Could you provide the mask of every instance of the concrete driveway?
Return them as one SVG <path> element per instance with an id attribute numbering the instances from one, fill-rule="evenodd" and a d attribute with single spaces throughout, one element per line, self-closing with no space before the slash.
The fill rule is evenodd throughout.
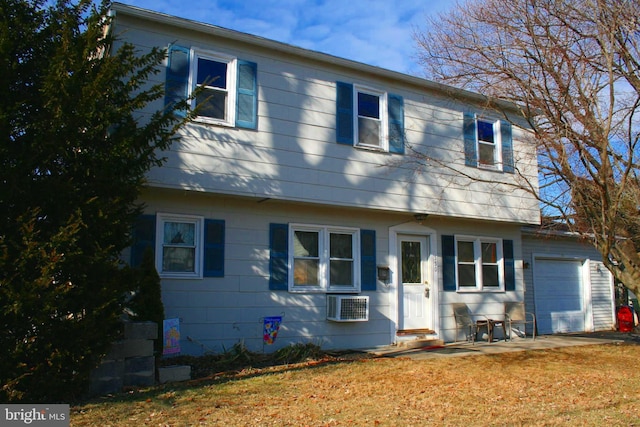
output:
<path id="1" fill-rule="evenodd" d="M 535 340 L 529 338 L 515 338 L 511 341 L 500 340 L 489 343 L 485 341 L 479 341 L 474 344 L 468 343 L 453 343 L 440 346 L 430 346 L 419 348 L 405 348 L 392 346 L 369 351 L 378 357 L 407 357 L 418 360 L 433 358 L 465 356 L 536 350 L 589 345 L 595 345 L 627 342 L 640 344 L 640 334 L 622 334 L 612 331 L 608 332 L 562 335 L 549 335 L 537 336 Z"/>

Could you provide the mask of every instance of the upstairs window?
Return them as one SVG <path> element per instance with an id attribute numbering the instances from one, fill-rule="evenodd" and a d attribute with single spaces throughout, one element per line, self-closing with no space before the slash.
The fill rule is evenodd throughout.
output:
<path id="1" fill-rule="evenodd" d="M 512 128 L 509 122 L 501 120 L 495 120 L 479 117 L 471 113 L 465 113 L 463 126 L 465 159 L 465 164 L 469 166 L 497 170 L 512 173 L 515 171 L 514 166 L 512 144 Z"/>
<path id="2" fill-rule="evenodd" d="M 165 104 L 170 105 L 186 100 L 192 95 L 195 88 L 200 88 L 200 92 L 191 102 L 191 108 L 198 108 L 197 122 L 253 129 L 257 129 L 258 92 L 257 87 L 257 65 L 253 62 L 241 60 L 231 56 L 201 49 L 171 45 L 168 50 L 168 57 L 166 75 Z M 184 116 L 187 111 L 181 111 L 177 113 Z"/>
<path id="3" fill-rule="evenodd" d="M 220 55 L 216 55 L 193 49 L 193 54 L 192 87 L 201 89 L 192 103 L 192 108 L 197 109 L 198 120 L 219 124 L 232 125 L 235 121 L 235 84 L 236 78 L 235 71 L 236 67 L 234 58 Z"/>
<path id="4" fill-rule="evenodd" d="M 384 139 L 386 128 L 382 119 L 382 108 L 385 103 L 385 97 L 381 94 L 366 92 L 357 90 L 357 145 L 368 147 L 385 149 Z"/>
<path id="5" fill-rule="evenodd" d="M 337 82 L 336 105 L 336 141 L 340 144 L 350 145 L 369 149 L 401 154 L 404 154 L 404 101 L 402 96 L 354 85 L 350 83 Z"/>
<path id="6" fill-rule="evenodd" d="M 232 110 L 229 105 L 231 101 L 231 97 L 229 91 L 229 83 L 231 76 L 229 76 L 230 64 L 229 60 L 225 61 L 217 60 L 197 55 L 196 86 L 202 88 L 194 101 L 194 108 L 197 107 L 199 117 L 204 117 L 229 123 Z"/>
<path id="7" fill-rule="evenodd" d="M 500 142 L 496 128 L 499 128 L 499 122 L 494 122 L 477 119 L 477 140 L 478 164 L 484 166 L 495 167 L 501 163 L 499 153 L 499 146 Z"/>

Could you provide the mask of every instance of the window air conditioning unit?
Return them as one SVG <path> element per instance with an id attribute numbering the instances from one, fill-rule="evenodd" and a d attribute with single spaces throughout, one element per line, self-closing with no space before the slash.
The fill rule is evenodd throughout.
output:
<path id="1" fill-rule="evenodd" d="M 335 295 L 327 295 L 327 320 L 338 322 L 347 322 L 368 321 L 369 313 L 369 296 Z"/>

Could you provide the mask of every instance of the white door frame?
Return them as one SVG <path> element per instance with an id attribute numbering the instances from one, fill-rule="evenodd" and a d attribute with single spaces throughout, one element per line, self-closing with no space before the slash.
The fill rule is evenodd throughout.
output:
<path id="1" fill-rule="evenodd" d="M 389 228 L 389 267 L 391 271 L 390 286 L 390 314 L 391 312 L 390 332 L 391 342 L 396 342 L 396 333 L 400 324 L 399 301 L 399 287 L 403 285 L 399 281 L 400 274 L 397 269 L 399 265 L 398 240 L 398 235 L 410 235 L 427 237 L 428 265 L 428 280 L 430 284 L 429 310 L 434 331 L 439 334 L 440 327 L 439 306 L 439 276 L 437 268 L 438 263 L 436 262 L 437 256 L 436 231 L 432 229 L 416 223 L 406 223 L 398 225 Z"/>

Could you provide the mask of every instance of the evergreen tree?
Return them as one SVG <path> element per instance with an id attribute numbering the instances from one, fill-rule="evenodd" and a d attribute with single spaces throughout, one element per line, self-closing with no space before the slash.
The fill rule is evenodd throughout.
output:
<path id="1" fill-rule="evenodd" d="M 132 277 L 133 283 L 137 285 L 131 300 L 128 306 L 132 313 L 131 320 L 138 321 L 152 321 L 158 325 L 158 335 L 154 343 L 154 349 L 156 357 L 162 356 L 163 346 L 163 332 L 164 308 L 161 297 L 161 281 L 155 266 L 154 251 L 149 247 L 144 252 L 139 268 L 132 269 Z"/>
<path id="2" fill-rule="evenodd" d="M 3 91 L 0 101 L 0 340 L 0 401 L 67 402 L 77 397 L 88 383 L 89 374 L 120 330 L 123 297 L 136 284 L 123 280 L 119 255 L 130 243 L 130 228 L 141 207 L 135 204 L 147 170 L 163 161 L 157 154 L 169 146 L 173 135 L 186 119 L 179 119 L 172 108 L 141 117 L 137 112 L 163 96 L 163 86 L 148 84 L 166 55 L 164 49 L 153 49 L 142 55 L 130 45 L 124 43 L 115 51 L 110 51 L 115 39 L 109 32 L 108 1 L 95 6 L 90 0 L 61 0 L 54 4 L 40 0 L 0 0 L 0 80 Z"/>

